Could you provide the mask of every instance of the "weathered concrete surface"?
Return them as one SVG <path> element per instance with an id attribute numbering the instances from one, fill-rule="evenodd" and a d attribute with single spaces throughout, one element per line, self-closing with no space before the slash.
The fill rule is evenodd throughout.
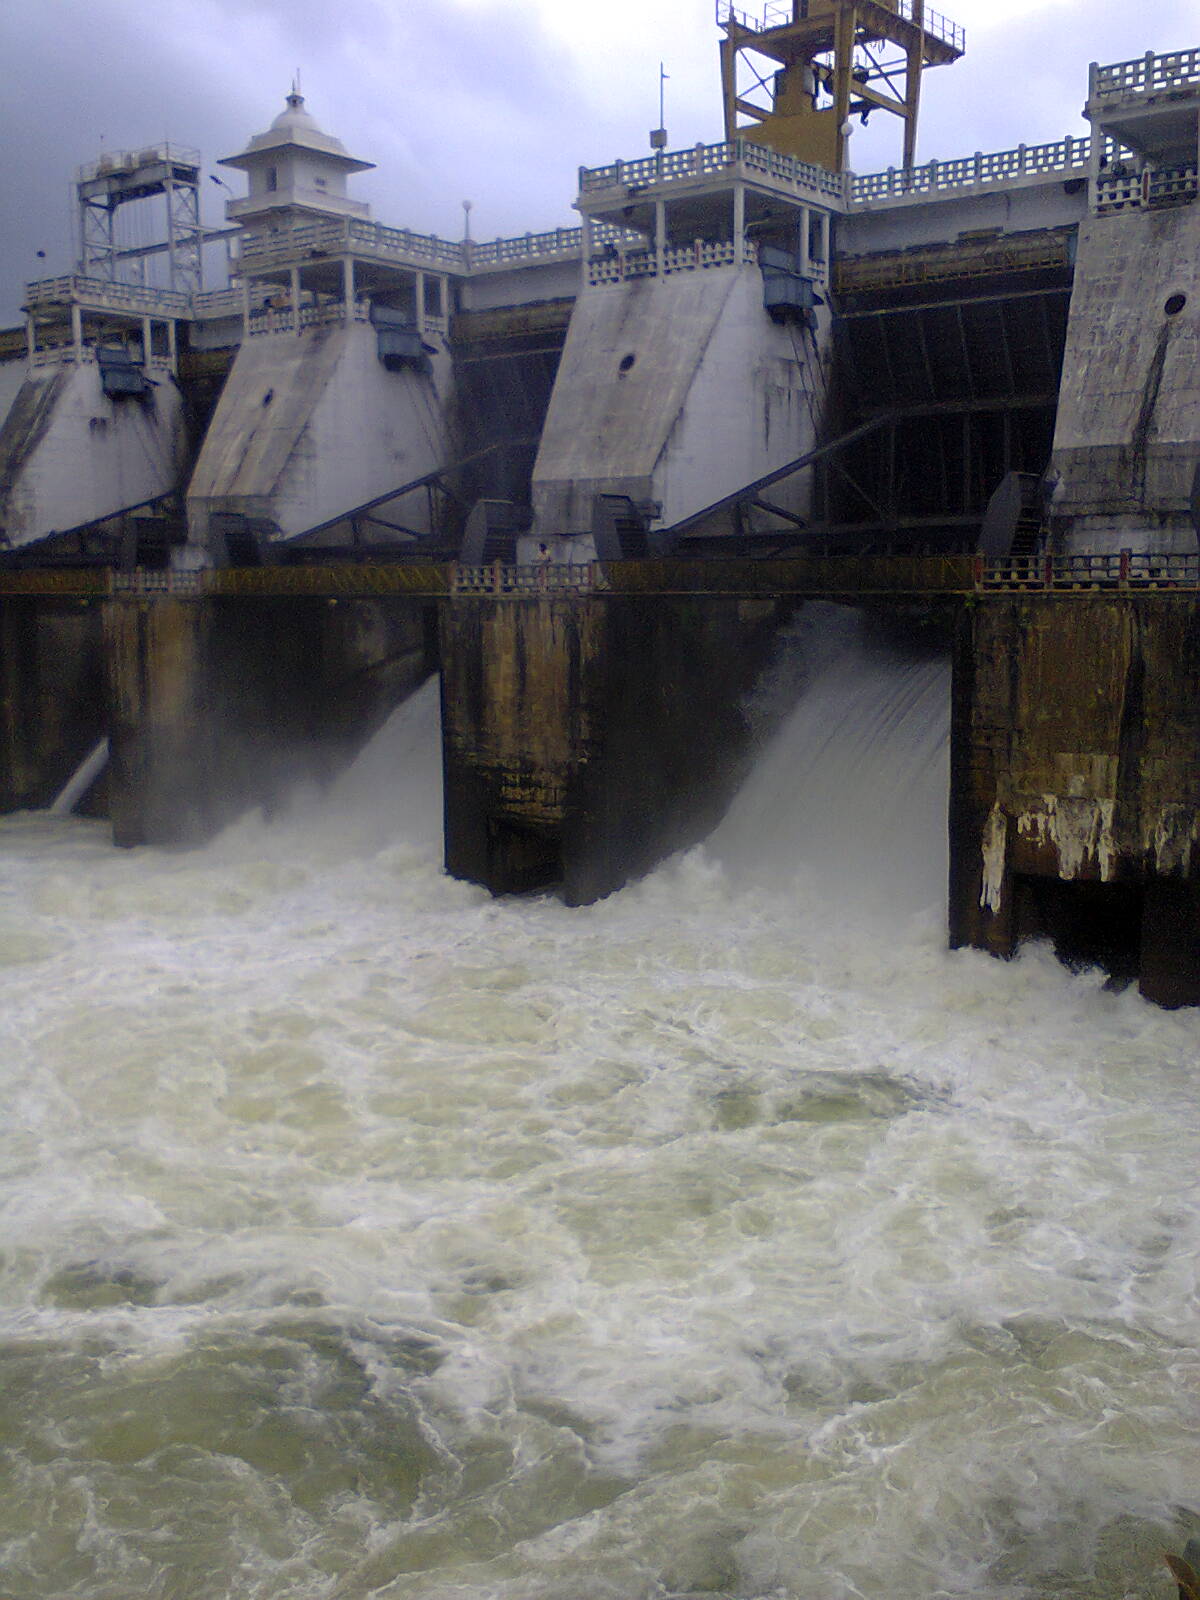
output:
<path id="1" fill-rule="evenodd" d="M 713 267 L 588 290 L 576 300 L 534 470 L 533 497 L 536 530 L 544 538 L 583 533 L 591 528 L 593 497 L 598 493 L 627 494 L 636 501 L 661 501 L 663 522 L 672 524 L 809 449 L 823 401 L 825 374 L 808 336 L 773 323 L 762 306 L 762 279 L 757 267 Z"/>
<path id="2" fill-rule="evenodd" d="M 1063 522 L 1067 550 L 1106 551 L 1127 547 L 1160 551 L 1196 550 L 1196 538 L 1187 512 L 1194 472 L 1200 463 L 1200 205 L 1187 205 L 1161 210 L 1135 210 L 1091 218 L 1081 227 L 1053 458 L 1060 480 L 1053 504 L 1056 522 Z"/>
<path id="3" fill-rule="evenodd" d="M 28 366 L 24 351 L 16 358 L 0 359 L 0 425 L 1 427 L 27 376 Z"/>
<path id="4" fill-rule="evenodd" d="M 1200 603 L 1193 598 L 1155 595 L 1136 597 L 993 596 L 964 612 L 956 645 L 952 747 L 950 924 L 952 941 L 1010 955 L 1022 938 L 1044 932 L 1054 937 L 1071 920 L 1070 942 L 1086 944 L 1087 924 L 1113 920 L 1112 938 L 1123 943 L 1145 994 L 1164 1003 L 1200 1003 Z M 1057 880 L 1076 888 L 1065 896 L 1049 887 Z"/>
<path id="5" fill-rule="evenodd" d="M 109 808 L 116 844 L 197 844 L 249 807 L 276 808 L 299 781 L 325 781 L 339 770 L 391 710 L 431 671 L 431 627 L 421 604 L 405 600 L 336 603 L 306 598 L 255 600 L 121 599 L 104 605 L 104 636 L 110 746 Z"/>
<path id="6" fill-rule="evenodd" d="M 448 357 L 438 356 L 433 377 L 411 371 L 388 371 L 378 359 L 375 329 L 360 322 L 317 326 L 295 333 L 258 334 L 242 343 L 211 422 L 187 492 L 189 539 L 200 546 L 213 545 L 211 522 L 214 514 L 234 513 L 265 525 L 272 540 L 287 540 L 394 487 L 415 480 L 447 463 L 441 394 L 448 380 Z M 424 492 L 378 508 L 378 514 L 427 532 L 428 508 Z"/>
<path id="7" fill-rule="evenodd" d="M 97 608 L 71 601 L 31 597 L 0 597 L 0 812 L 48 807 L 105 731 L 100 615 Z"/>
<path id="8" fill-rule="evenodd" d="M 127 397 L 114 400 L 104 396 L 99 366 L 87 360 L 36 369 L 22 384 L 0 429 L 0 547 L 18 548 L 169 493 L 179 488 L 185 468 L 187 444 L 179 386 L 164 368 L 150 371 L 155 388 L 146 399 Z"/>
<path id="9" fill-rule="evenodd" d="M 712 829 L 744 768 L 751 731 L 742 702 L 768 655 L 782 612 L 775 601 L 689 601 L 665 598 L 585 600 L 548 597 L 535 599 L 455 601 L 444 608 L 442 627 L 443 703 L 447 871 L 505 893 L 560 883 L 568 903 L 586 903 L 606 895 Z"/>

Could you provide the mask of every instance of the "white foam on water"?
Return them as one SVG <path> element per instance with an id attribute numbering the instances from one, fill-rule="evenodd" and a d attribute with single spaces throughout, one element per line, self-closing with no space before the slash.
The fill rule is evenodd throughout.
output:
<path id="1" fill-rule="evenodd" d="M 440 873 L 438 711 L 433 690 L 400 712 L 344 783 L 271 824 L 248 818 L 203 852 L 112 851 L 103 826 L 45 815 L 0 819 L 0 1475 L 0 1589 L 31 1600 L 168 1596 L 173 1600 L 596 1600 L 673 1595 L 1108 1600 L 1163 1589 L 1160 1548 L 1179 1548 L 1196 1511 L 1197 1108 L 1195 1018 L 1157 1011 L 1032 949 L 1011 965 L 944 948 L 931 826 L 916 796 L 942 759 L 937 674 L 819 625 L 801 642 L 806 697 L 713 840 L 599 906 L 571 911 L 549 898 L 502 902 Z M 880 884 L 901 916 L 872 921 Z"/>

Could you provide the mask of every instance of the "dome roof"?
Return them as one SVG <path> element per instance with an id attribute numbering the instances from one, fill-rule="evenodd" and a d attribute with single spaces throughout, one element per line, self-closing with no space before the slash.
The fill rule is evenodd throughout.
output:
<path id="1" fill-rule="evenodd" d="M 315 134 L 341 147 L 341 142 L 325 134 L 305 107 L 304 96 L 294 89 L 286 97 L 285 109 L 278 114 L 271 125 L 271 132 L 303 130 L 311 134 Z"/>
<path id="2" fill-rule="evenodd" d="M 294 87 L 286 98 L 286 106 L 275 118 L 268 131 L 253 136 L 243 150 L 234 156 L 220 159 L 221 165 L 249 170 L 257 156 L 277 153 L 285 147 L 297 147 L 317 152 L 335 161 L 347 171 L 359 171 L 371 169 L 374 164 L 351 157 L 339 139 L 324 132 L 306 108 L 303 95 Z"/>

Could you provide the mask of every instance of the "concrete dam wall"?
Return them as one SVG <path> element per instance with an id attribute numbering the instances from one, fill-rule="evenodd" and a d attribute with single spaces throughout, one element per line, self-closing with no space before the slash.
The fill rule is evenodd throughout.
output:
<path id="1" fill-rule="evenodd" d="M 884 625 L 954 633 L 950 937 L 1007 956 L 1027 937 L 1050 938 L 1067 960 L 1097 960 L 1165 1004 L 1199 1003 L 1196 594 L 1200 592 L 1200 392 L 1197 388 L 1200 61 L 1186 53 L 1092 70 L 1089 137 L 860 178 L 741 137 L 579 172 L 580 228 L 481 245 L 381 226 L 344 189 L 358 162 L 313 126 L 296 94 L 268 133 L 230 162 L 250 173 L 250 194 L 230 206 L 239 230 L 237 288 L 187 297 L 76 277 L 29 285 L 23 380 L 1 384 L 0 499 L 9 551 L 1 576 L 3 804 L 45 805 L 103 735 L 112 747 L 104 806 L 122 844 L 205 838 L 245 805 L 276 806 L 299 777 L 325 781 L 387 711 L 433 670 L 442 674 L 447 869 L 502 893 L 555 886 L 575 904 L 607 894 L 716 823 L 753 754 L 745 703 L 785 618 L 812 597 L 864 606 Z"/>

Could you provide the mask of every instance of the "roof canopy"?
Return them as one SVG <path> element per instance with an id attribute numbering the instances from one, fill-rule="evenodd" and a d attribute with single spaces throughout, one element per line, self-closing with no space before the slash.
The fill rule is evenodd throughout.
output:
<path id="1" fill-rule="evenodd" d="M 246 171 L 252 170 L 259 158 L 288 149 L 301 149 L 320 154 L 338 165 L 347 173 L 372 169 L 376 164 L 352 157 L 339 139 L 324 132 L 305 108 L 304 97 L 294 88 L 287 98 L 285 109 L 275 118 L 269 130 L 252 137 L 243 151 L 219 161 L 221 165 Z"/>

